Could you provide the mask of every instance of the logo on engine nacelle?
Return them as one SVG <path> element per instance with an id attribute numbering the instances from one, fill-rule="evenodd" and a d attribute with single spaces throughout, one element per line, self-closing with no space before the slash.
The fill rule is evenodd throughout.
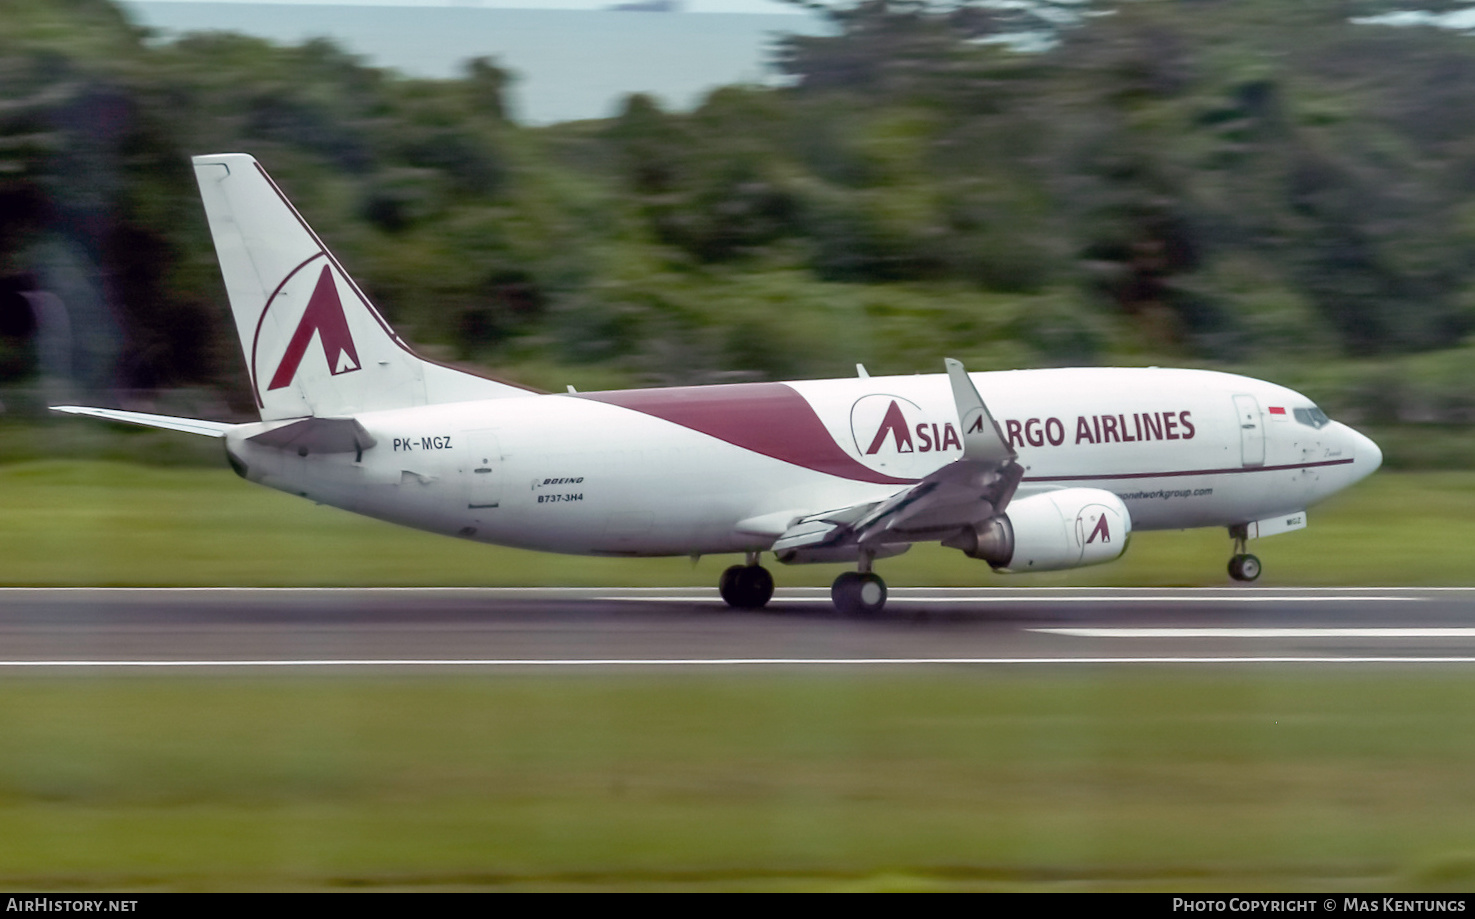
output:
<path id="1" fill-rule="evenodd" d="M 1100 515 L 1094 528 L 1086 540 L 1086 545 L 1094 542 L 1099 535 L 1103 543 L 1109 543 L 1111 538 L 1108 526 L 1108 515 L 1103 511 Z"/>

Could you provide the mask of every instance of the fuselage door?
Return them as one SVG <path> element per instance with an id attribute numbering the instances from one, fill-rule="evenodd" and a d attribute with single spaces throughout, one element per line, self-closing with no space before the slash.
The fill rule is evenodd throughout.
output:
<path id="1" fill-rule="evenodd" d="M 1253 395 L 1243 394 L 1233 396 L 1239 426 L 1242 451 L 1242 464 L 1246 467 L 1257 467 L 1265 464 L 1265 447 L 1262 417 L 1258 401 Z"/>
<path id="2" fill-rule="evenodd" d="M 465 432 L 469 453 L 465 467 L 468 509 L 481 510 L 499 507 L 503 477 L 501 473 L 502 456 L 496 432 L 492 430 L 476 430 Z"/>

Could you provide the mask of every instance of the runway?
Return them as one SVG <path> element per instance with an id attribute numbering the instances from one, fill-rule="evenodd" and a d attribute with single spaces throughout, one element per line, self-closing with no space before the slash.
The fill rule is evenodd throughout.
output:
<path id="1" fill-rule="evenodd" d="M 714 590 L 603 588 L 553 589 L 208 589 L 0 588 L 0 669 L 12 672 L 50 668 L 215 669 L 277 668 L 358 669 L 630 668 L 1161 665 L 1475 665 L 1475 589 L 1281 589 L 1233 587 L 1206 589 L 894 589 L 884 616 L 865 620 L 839 618 L 822 589 L 781 589 L 764 612 L 736 612 L 724 606 Z"/>

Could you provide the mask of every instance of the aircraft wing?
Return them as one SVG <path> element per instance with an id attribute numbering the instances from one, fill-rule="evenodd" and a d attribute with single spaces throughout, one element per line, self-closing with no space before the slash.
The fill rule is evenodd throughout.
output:
<path id="1" fill-rule="evenodd" d="M 96 417 L 119 422 L 222 438 L 237 425 L 219 422 L 110 409 L 75 406 L 50 406 L 52 411 L 70 414 Z"/>
<path id="2" fill-rule="evenodd" d="M 1010 446 L 960 363 L 948 358 L 946 364 L 963 433 L 964 456 L 926 476 L 920 482 L 882 501 L 831 510 L 803 517 L 789 527 L 771 547 L 781 559 L 803 551 L 836 550 L 854 546 L 874 551 L 887 544 L 944 539 L 966 526 L 1002 513 L 1012 498 L 1024 472 Z"/>

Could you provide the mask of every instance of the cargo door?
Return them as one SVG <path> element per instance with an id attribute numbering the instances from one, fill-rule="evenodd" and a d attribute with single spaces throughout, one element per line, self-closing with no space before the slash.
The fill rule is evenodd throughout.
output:
<path id="1" fill-rule="evenodd" d="M 1257 467 L 1265 465 L 1265 442 L 1262 416 L 1256 397 L 1246 394 L 1233 396 L 1239 426 L 1242 454 L 1242 465 L 1246 467 Z"/>

